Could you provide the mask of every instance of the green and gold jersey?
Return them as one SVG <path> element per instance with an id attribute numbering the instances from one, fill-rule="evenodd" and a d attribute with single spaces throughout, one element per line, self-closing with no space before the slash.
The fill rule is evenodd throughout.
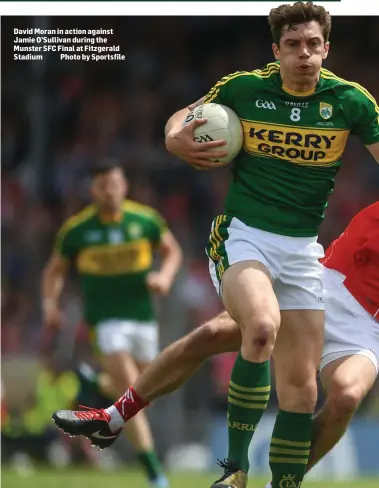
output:
<path id="1" fill-rule="evenodd" d="M 89 325 L 95 325 L 105 319 L 129 319 L 143 321 L 148 321 L 154 318 L 153 304 L 146 283 L 146 277 L 152 268 L 154 247 L 159 243 L 166 228 L 165 222 L 159 214 L 149 207 L 125 200 L 119 220 L 111 223 L 102 221 L 95 206 L 90 206 L 66 221 L 57 235 L 55 246 L 56 253 L 74 263 L 79 276 L 83 295 L 85 318 Z"/>
<path id="2" fill-rule="evenodd" d="M 373 97 L 359 84 L 341 79 L 326 69 L 321 69 L 320 79 L 314 91 L 302 94 L 292 93 L 282 85 L 279 63 L 269 63 L 265 69 L 248 72 L 239 72 L 226 76 L 213 87 L 206 97 L 205 102 L 223 104 L 233 109 L 241 120 L 244 132 L 244 147 L 234 161 L 233 178 L 225 204 L 225 213 L 230 216 L 237 217 L 247 225 L 275 233 L 290 236 L 315 236 L 322 221 L 329 194 L 333 191 L 335 177 L 340 167 L 342 157 L 349 133 L 358 136 L 364 145 L 368 145 L 379 142 L 379 109 Z"/>

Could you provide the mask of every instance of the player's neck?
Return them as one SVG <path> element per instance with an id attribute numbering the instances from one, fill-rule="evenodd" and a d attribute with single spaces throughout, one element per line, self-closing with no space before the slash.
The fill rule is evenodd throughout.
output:
<path id="1" fill-rule="evenodd" d="M 285 74 L 281 73 L 282 82 L 282 86 L 283 90 L 292 95 L 299 96 L 306 96 L 310 95 L 314 93 L 319 80 L 318 75 L 312 80 L 308 83 L 299 83 L 292 78 L 285 75 Z"/>

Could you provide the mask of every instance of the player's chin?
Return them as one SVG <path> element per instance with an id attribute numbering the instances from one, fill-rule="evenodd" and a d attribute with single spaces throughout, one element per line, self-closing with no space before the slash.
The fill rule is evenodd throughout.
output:
<path id="1" fill-rule="evenodd" d="M 312 78 L 314 77 L 316 73 L 316 69 L 313 67 L 308 67 L 306 68 L 297 68 L 296 71 L 296 76 L 304 79 L 308 78 Z"/>
<path id="2" fill-rule="evenodd" d="M 110 212 L 114 212 L 118 210 L 122 204 L 123 200 L 117 197 L 109 197 L 104 203 L 104 208 L 105 210 Z"/>
<path id="3" fill-rule="evenodd" d="M 321 67 L 322 66 L 318 66 L 311 64 L 306 64 L 308 65 L 301 66 L 297 66 L 295 69 L 296 75 L 304 79 L 313 79 L 315 76 L 319 71 Z"/>

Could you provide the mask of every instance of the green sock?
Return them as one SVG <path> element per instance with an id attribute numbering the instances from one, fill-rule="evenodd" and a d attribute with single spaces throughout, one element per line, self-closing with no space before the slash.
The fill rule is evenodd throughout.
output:
<path id="1" fill-rule="evenodd" d="M 257 425 L 260 420 L 267 405 L 270 394 L 270 368 L 269 361 L 261 363 L 254 363 L 244 360 L 239 353 L 233 368 L 229 385 L 228 404 L 228 459 L 247 473 L 249 469 L 248 452 L 250 443 Z"/>
<path id="2" fill-rule="evenodd" d="M 162 474 L 162 468 L 155 451 L 146 451 L 138 454 L 138 458 L 140 462 L 143 466 L 149 480 L 153 480 Z"/>
<path id="3" fill-rule="evenodd" d="M 299 488 L 305 475 L 311 446 L 313 419 L 313 414 L 307 413 L 293 413 L 279 410 L 276 420 L 270 446 L 270 455 L 269 460 L 272 473 L 272 488 L 280 488 L 284 486 L 290 486 L 294 488 Z"/>

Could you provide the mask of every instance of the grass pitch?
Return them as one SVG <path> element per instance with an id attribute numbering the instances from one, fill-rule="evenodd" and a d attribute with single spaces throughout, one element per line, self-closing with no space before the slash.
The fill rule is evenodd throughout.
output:
<path id="1" fill-rule="evenodd" d="M 59 470 L 41 470 L 29 472 L 23 472 L 17 473 L 6 468 L 2 469 L 2 488 L 148 488 L 147 483 L 142 473 L 134 470 L 130 471 L 102 471 L 86 469 L 80 470 L 69 469 Z M 171 484 L 171 488 L 209 488 L 211 484 L 215 479 L 218 474 L 198 474 L 183 472 L 169 474 Z M 314 482 L 310 481 L 303 484 L 303 488 L 378 488 L 379 484 L 379 478 L 374 479 L 366 479 L 350 481 L 336 482 L 330 481 Z M 266 479 L 257 479 L 250 477 L 248 488 L 263 488 L 268 480 Z"/>

